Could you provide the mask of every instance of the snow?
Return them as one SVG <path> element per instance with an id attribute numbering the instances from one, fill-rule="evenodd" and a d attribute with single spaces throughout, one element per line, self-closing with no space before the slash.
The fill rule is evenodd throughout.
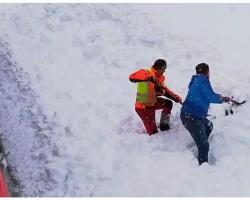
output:
<path id="1" fill-rule="evenodd" d="M 176 196 L 249 196 L 249 179 L 250 173 L 247 168 L 250 161 L 249 108 L 247 104 L 234 110 L 234 115 L 223 117 L 225 105 L 211 105 L 209 113 L 218 117 L 213 120 L 214 129 L 210 138 L 209 164 L 199 166 L 195 156 L 197 149 L 193 144 L 192 138 L 182 125 L 179 118 L 181 105 L 174 103 L 171 119 L 173 128 L 167 132 L 162 132 L 151 137 L 145 134 L 137 134 L 145 129 L 134 110 L 136 86 L 127 79 L 130 74 L 142 68 L 149 68 L 157 58 L 165 58 L 169 66 L 165 73 L 167 86 L 185 100 L 188 85 L 196 65 L 201 62 L 207 62 L 210 67 L 211 81 L 214 91 L 225 96 L 235 95 L 238 100 L 249 100 L 250 73 L 248 69 L 249 58 L 248 54 L 250 29 L 248 25 L 250 20 L 249 4 L 61 4 L 2 4 L 0 8 L 0 43 L 1 81 L 0 96 L 1 100 L 0 109 L 1 118 L 0 123 L 1 134 L 8 156 L 7 160 L 13 169 L 16 176 L 21 180 L 22 188 L 21 195 L 31 197 L 38 196 L 69 197 L 90 196 L 94 197 L 109 196 L 145 197 Z M 160 110 L 156 117 L 159 122 Z"/>

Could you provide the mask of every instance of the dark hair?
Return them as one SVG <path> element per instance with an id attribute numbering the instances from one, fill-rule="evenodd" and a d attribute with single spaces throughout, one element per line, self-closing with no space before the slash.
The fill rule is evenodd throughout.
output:
<path id="1" fill-rule="evenodd" d="M 157 70 L 160 69 L 165 66 L 167 67 L 167 63 L 166 62 L 164 59 L 159 59 L 155 61 L 153 67 L 153 68 Z"/>
<path id="2" fill-rule="evenodd" d="M 197 65 L 195 69 L 196 69 L 196 74 L 201 74 L 206 75 L 207 71 L 209 71 L 209 67 L 208 64 L 204 63 L 201 63 Z"/>

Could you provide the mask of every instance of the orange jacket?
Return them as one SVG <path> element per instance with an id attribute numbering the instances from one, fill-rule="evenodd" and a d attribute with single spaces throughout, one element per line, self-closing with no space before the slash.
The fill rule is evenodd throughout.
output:
<path id="1" fill-rule="evenodd" d="M 145 108 L 145 106 L 154 106 L 157 101 L 156 100 L 156 96 L 164 95 L 164 94 L 169 98 L 173 100 L 177 100 L 172 97 L 173 96 L 177 96 L 177 95 L 167 88 L 164 82 L 165 78 L 165 76 L 161 75 L 160 77 L 156 77 L 156 71 L 152 66 L 149 70 L 141 69 L 139 71 L 132 73 L 129 77 L 130 81 L 135 83 L 140 82 L 147 82 L 148 79 L 151 75 L 158 83 L 158 84 L 166 89 L 166 91 L 158 86 L 151 82 L 148 82 L 147 86 L 149 92 L 148 92 L 151 96 L 147 97 L 152 100 L 152 99 L 151 95 L 155 93 L 155 101 L 154 101 L 150 103 L 141 103 L 137 101 L 136 100 L 135 107 L 140 108 Z M 138 92 L 137 95 L 138 97 Z"/>

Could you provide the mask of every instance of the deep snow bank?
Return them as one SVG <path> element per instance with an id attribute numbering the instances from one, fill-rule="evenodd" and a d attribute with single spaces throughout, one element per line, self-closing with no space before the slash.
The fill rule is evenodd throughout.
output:
<path id="1" fill-rule="evenodd" d="M 180 105 L 174 104 L 173 114 L 176 128 L 166 134 L 162 133 L 154 137 L 136 134 L 133 127 L 122 132 L 119 123 L 127 119 L 132 119 L 131 125 L 141 123 L 134 111 L 136 85 L 129 82 L 128 75 L 140 68 L 148 68 L 156 58 L 166 58 L 169 67 L 166 72 L 166 84 L 175 92 L 184 98 L 187 92 L 187 85 L 196 65 L 201 62 L 207 62 L 211 68 L 211 80 L 215 91 L 227 95 L 232 93 L 245 95 L 249 92 L 242 89 L 249 84 L 247 69 L 240 65 L 238 69 L 225 66 L 223 58 L 213 46 L 186 36 L 173 33 L 167 29 L 162 30 L 162 26 L 156 25 L 149 15 L 140 12 L 126 4 L 6 4 L 1 6 L 1 38 L 9 43 L 9 47 L 2 42 L 1 71 L 1 96 L 3 100 L 1 106 L 1 128 L 10 164 L 17 169 L 15 174 L 22 180 L 23 195 L 30 196 L 180 196 L 223 195 L 229 181 L 235 187 L 228 194 L 249 194 L 247 188 L 247 172 L 242 171 L 243 166 L 239 164 L 229 168 L 231 161 L 239 162 L 236 151 L 248 158 L 248 141 L 244 147 L 241 141 L 249 138 L 245 135 L 248 125 L 245 120 L 242 126 L 239 117 L 235 120 L 231 117 L 215 121 L 214 135 L 212 145 L 214 160 L 222 160 L 222 167 L 206 166 L 197 169 L 196 163 L 191 152 L 185 149 L 191 140 L 177 119 Z M 211 111 L 218 116 L 224 112 L 221 106 L 212 106 Z M 241 135 L 226 134 L 235 127 L 241 125 Z M 235 84 L 230 79 L 237 73 L 242 82 Z M 233 149 L 225 140 L 234 143 Z M 237 184 L 238 179 L 242 180 L 242 184 Z M 217 191 L 218 186 L 223 189 Z"/>

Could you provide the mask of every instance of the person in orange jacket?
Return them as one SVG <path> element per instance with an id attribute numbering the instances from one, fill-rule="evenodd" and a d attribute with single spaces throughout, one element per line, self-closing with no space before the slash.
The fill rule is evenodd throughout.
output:
<path id="1" fill-rule="evenodd" d="M 165 78 L 163 74 L 167 67 L 167 62 L 163 59 L 159 59 L 155 61 L 153 66 L 148 70 L 144 69 L 140 69 L 139 71 L 133 73 L 129 76 L 129 80 L 134 83 L 138 83 L 137 88 L 137 93 L 135 105 L 135 110 L 141 119 L 149 135 L 153 134 L 158 133 L 157 127 L 155 121 L 155 110 L 163 109 L 162 110 L 160 121 L 160 130 L 163 131 L 169 130 L 170 126 L 169 125 L 170 116 L 173 105 L 172 100 L 178 103 L 182 102 L 181 97 L 177 95 L 173 92 L 169 90 L 166 86 L 164 82 Z M 162 96 L 162 95 L 170 99 L 157 98 L 157 96 Z"/>

